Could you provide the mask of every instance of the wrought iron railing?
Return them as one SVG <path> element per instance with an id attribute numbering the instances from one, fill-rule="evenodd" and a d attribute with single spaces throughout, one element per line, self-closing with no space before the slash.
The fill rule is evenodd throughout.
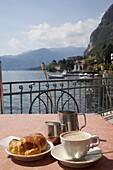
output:
<path id="1" fill-rule="evenodd" d="M 4 109 L 4 114 L 10 114 L 17 113 L 15 114 L 29 113 L 29 109 L 32 102 L 34 98 L 42 92 L 47 91 L 51 93 L 53 102 L 54 104 L 57 99 L 58 93 L 56 92 L 55 94 L 55 89 L 63 90 L 66 91 L 72 95 L 76 100 L 79 107 L 79 112 L 90 113 L 94 112 L 96 113 L 100 113 L 107 109 L 111 109 L 113 105 L 113 79 L 109 78 L 108 79 L 100 78 L 87 78 L 83 79 L 69 79 L 51 80 L 45 81 L 47 80 L 35 81 L 29 81 L 9 82 L 3 82 L 3 89 Z M 32 113 L 42 113 L 44 112 L 43 107 L 40 102 L 41 101 L 38 101 L 37 105 L 34 109 L 33 107 Z M 70 108 L 70 104 L 68 104 L 67 109 L 73 109 L 72 107 Z M 43 100 L 47 100 L 44 96 Z"/>

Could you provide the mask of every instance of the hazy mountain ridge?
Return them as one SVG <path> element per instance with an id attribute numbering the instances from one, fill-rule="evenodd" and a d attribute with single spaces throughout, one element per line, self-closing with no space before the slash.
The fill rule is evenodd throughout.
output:
<path id="1" fill-rule="evenodd" d="M 54 58 L 57 61 L 67 57 L 72 56 L 83 55 L 85 48 L 86 47 L 67 47 L 63 48 L 49 48 L 51 49 L 43 48 L 26 52 L 23 53 L 18 55 L 8 55 L 0 56 L 0 60 L 2 61 L 2 68 L 6 70 L 19 70 L 32 68 L 39 67 L 43 61 L 45 64 L 49 64 Z"/>

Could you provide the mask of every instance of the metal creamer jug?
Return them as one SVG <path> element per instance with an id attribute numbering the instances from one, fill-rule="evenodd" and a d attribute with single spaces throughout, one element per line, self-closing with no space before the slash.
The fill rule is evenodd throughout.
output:
<path id="1" fill-rule="evenodd" d="M 59 110 L 58 113 L 59 119 L 62 125 L 63 123 L 65 126 L 65 131 L 71 131 L 76 130 L 74 131 L 79 130 L 80 130 L 86 126 L 86 117 L 84 113 L 79 114 L 73 111 L 65 110 Z M 79 124 L 78 115 L 83 115 L 84 119 L 84 125 L 80 127 L 79 128 Z"/>

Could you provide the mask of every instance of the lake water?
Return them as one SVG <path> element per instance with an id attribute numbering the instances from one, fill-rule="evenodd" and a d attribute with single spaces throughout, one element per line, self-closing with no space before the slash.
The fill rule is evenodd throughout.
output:
<path id="1" fill-rule="evenodd" d="M 2 81 L 5 82 L 10 82 L 27 81 L 32 81 L 30 82 L 44 80 L 46 79 L 44 74 L 42 70 L 37 70 L 39 71 L 2 71 Z M 13 103 L 12 107 L 13 109 L 13 113 L 19 113 L 20 111 L 19 105 L 20 101 L 20 97 L 19 95 L 17 96 L 13 96 Z M 23 111 L 25 113 L 29 112 L 28 111 L 29 105 L 28 107 L 28 102 L 30 99 L 29 100 L 29 95 L 23 95 L 24 108 Z M 10 98 L 6 96 L 4 98 L 4 107 L 5 113 L 9 113 Z M 15 83 L 12 88 L 12 91 L 15 92 L 20 92 L 19 85 L 15 85 Z M 9 92 L 9 89 L 7 85 L 2 87 L 4 88 L 3 89 L 4 93 Z M 27 86 L 23 85 L 24 92 L 25 91 L 30 91 L 29 87 L 29 83 Z M 34 85 L 33 88 L 33 90 L 37 90 L 37 85 Z M 59 83 L 61 83 L 60 81 Z"/>
<path id="2" fill-rule="evenodd" d="M 2 71 L 2 81 L 5 82 L 11 82 L 26 81 L 32 81 L 45 80 L 45 77 L 43 72 L 42 70 L 38 71 L 40 70 L 36 71 Z M 20 102 L 20 98 L 17 96 L 12 97 L 14 98 L 13 101 L 13 109 L 15 113 L 20 112 L 20 109 L 18 109 L 18 106 Z M 9 97 L 4 97 L 4 111 L 5 113 L 9 113 L 9 106 L 10 101 Z M 24 111 L 25 113 L 28 112 L 28 108 L 27 103 L 26 101 L 28 100 L 27 97 L 23 97 L 26 99 L 24 99 L 26 104 L 26 107 L 23 109 L 25 109 Z M 13 91 L 20 91 L 18 86 L 14 85 L 13 86 Z M 3 91 L 5 92 L 9 92 L 9 88 L 7 88 L 7 85 L 2 87 L 4 88 Z M 27 86 L 26 88 L 28 88 Z"/>
<path id="3" fill-rule="evenodd" d="M 34 81 L 45 80 L 45 76 L 42 70 L 37 70 L 39 71 L 2 71 L 2 81 L 5 82 L 14 82 L 18 81 L 16 82 L 21 81 Z M 84 91 L 81 91 L 81 94 L 82 95 L 79 96 L 79 93 L 77 89 L 76 92 L 76 98 L 77 96 L 76 100 L 77 100 L 79 104 L 79 99 L 80 98 L 78 97 L 82 96 L 82 99 L 80 100 L 84 108 L 84 104 L 83 104 L 85 100 L 84 99 Z M 13 98 L 14 102 L 14 111 L 16 114 L 17 109 L 19 113 L 21 111 L 18 109 L 18 105 L 20 98 L 19 100 L 16 96 L 13 97 L 14 99 Z M 4 100 L 5 108 L 5 112 L 8 113 L 9 107 L 9 101 L 10 101 L 8 97 L 5 97 Z M 28 103 L 28 99 L 25 95 L 25 103 L 26 107 L 24 111 L 26 113 L 28 112 L 28 108 L 27 103 Z M 18 88 L 19 92 L 20 91 L 18 87 L 13 86 L 15 87 L 12 87 L 16 89 L 17 88 Z M 81 109 L 83 113 L 83 108 L 81 108 Z M 7 93 L 7 89 L 6 87 L 6 91 Z M 60 81 L 59 83 L 61 83 Z M 69 80 L 69 77 L 68 78 Z M 35 86 L 34 87 L 35 89 Z M 37 86 L 36 87 L 37 89 Z"/>
<path id="4" fill-rule="evenodd" d="M 45 77 L 44 74 L 42 70 L 37 70 L 39 71 L 2 71 L 2 81 L 5 82 L 20 81 L 27 81 L 40 80 L 44 79 L 45 81 Z"/>

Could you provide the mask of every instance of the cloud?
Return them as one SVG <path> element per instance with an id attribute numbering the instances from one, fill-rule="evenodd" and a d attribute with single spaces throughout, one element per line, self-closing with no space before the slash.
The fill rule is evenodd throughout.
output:
<path id="1" fill-rule="evenodd" d="M 71 23 L 65 23 L 59 26 L 52 26 L 47 23 L 40 24 L 38 25 L 34 25 L 30 26 L 29 31 L 25 33 L 30 41 L 30 42 L 36 46 L 41 48 L 42 47 L 50 48 L 51 47 L 60 47 L 71 46 L 82 47 L 82 46 L 86 47 L 88 44 L 91 32 L 95 30 L 98 25 L 100 21 L 100 18 L 94 19 L 90 19 L 90 18 L 85 21 L 83 21 L 79 20 L 78 22 L 73 24 Z"/>
<path id="2" fill-rule="evenodd" d="M 19 38 L 15 38 L 13 37 L 9 42 L 10 51 L 14 50 L 13 51 L 13 53 L 17 53 L 25 51 L 25 50 L 43 48 L 53 48 L 70 46 L 81 47 L 87 47 L 88 45 L 91 33 L 95 30 L 100 22 L 101 18 L 100 16 L 99 18 L 95 19 L 90 18 L 84 21 L 80 20 L 78 22 L 74 23 L 65 23 L 61 25 L 57 26 L 52 26 L 47 23 L 43 23 L 38 25 L 31 25 L 26 32 L 22 32 L 19 34 Z"/>
<path id="3" fill-rule="evenodd" d="M 24 47 L 18 39 L 12 38 L 9 42 L 9 46 L 15 49 L 23 49 Z"/>

